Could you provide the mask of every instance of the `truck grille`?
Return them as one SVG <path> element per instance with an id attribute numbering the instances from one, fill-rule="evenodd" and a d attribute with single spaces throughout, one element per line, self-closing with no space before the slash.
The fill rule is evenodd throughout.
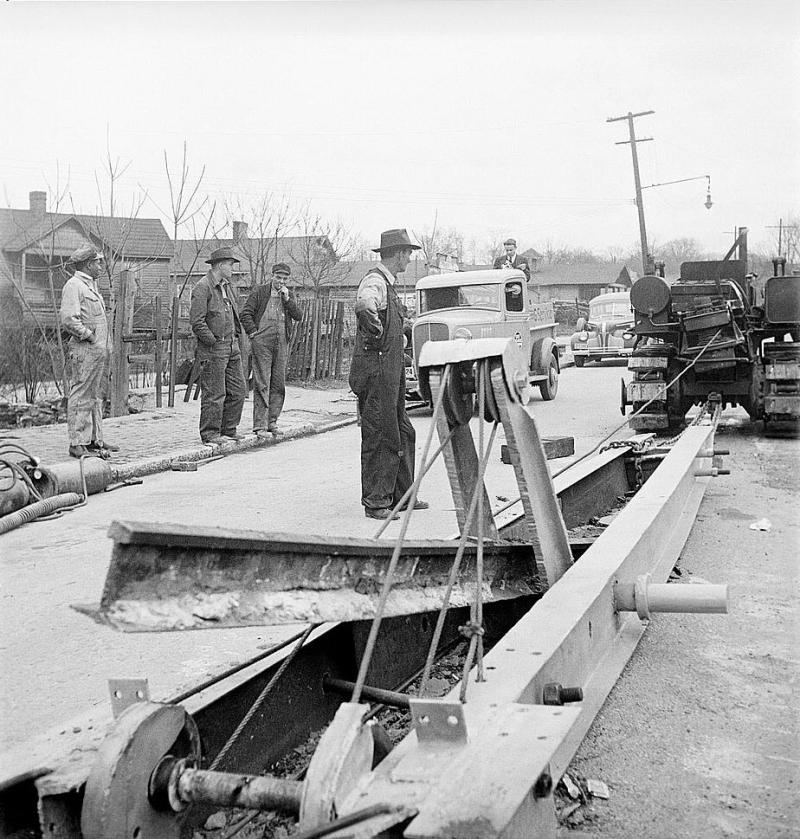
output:
<path id="1" fill-rule="evenodd" d="M 429 322 L 416 325 L 413 331 L 414 361 L 418 364 L 420 350 L 424 343 L 428 341 L 441 341 L 449 339 L 449 325 L 442 323 L 431 323 Z"/>

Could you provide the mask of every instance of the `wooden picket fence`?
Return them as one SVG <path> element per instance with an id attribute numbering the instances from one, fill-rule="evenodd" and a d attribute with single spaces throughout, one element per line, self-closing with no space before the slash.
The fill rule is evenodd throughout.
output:
<path id="1" fill-rule="evenodd" d="M 302 312 L 302 318 L 297 324 L 289 348 L 287 370 L 287 379 L 306 380 L 340 379 L 348 374 L 351 351 L 352 313 L 345 302 L 313 299 L 298 301 Z"/>

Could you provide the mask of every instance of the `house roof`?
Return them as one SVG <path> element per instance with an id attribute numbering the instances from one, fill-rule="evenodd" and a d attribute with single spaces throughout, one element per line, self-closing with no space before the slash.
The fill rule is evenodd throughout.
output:
<path id="1" fill-rule="evenodd" d="M 18 252 L 28 249 L 37 242 L 71 221 L 77 222 L 86 234 L 99 240 L 116 252 L 123 252 L 127 258 L 171 258 L 173 247 L 160 219 L 149 219 L 95 216 L 80 214 L 47 212 L 43 215 L 26 210 L 0 208 L 0 248 L 9 252 Z"/>
<path id="2" fill-rule="evenodd" d="M 265 242 L 264 250 L 268 253 L 269 266 L 277 262 L 285 262 L 293 268 L 293 274 L 299 267 L 300 255 L 310 239 L 320 239 L 327 242 L 327 237 L 284 236 L 277 239 L 277 252 L 275 251 L 273 239 L 261 240 L 253 237 L 240 241 L 232 239 L 213 238 L 206 241 L 191 239 L 179 239 L 175 241 L 175 272 L 179 274 L 205 274 L 207 270 L 206 260 L 212 251 L 224 247 L 231 248 L 240 262 L 239 267 L 234 269 L 234 274 L 249 274 L 249 257 L 255 257 L 261 242 Z"/>
<path id="3" fill-rule="evenodd" d="M 537 251 L 533 248 L 528 248 L 527 250 L 523 251 L 520 255 L 525 258 L 539 260 L 543 259 L 543 255 Z"/>
<path id="4" fill-rule="evenodd" d="M 606 286 L 616 284 L 624 263 L 583 263 L 573 264 L 559 263 L 557 264 L 544 264 L 531 278 L 530 285 L 597 285 Z"/>

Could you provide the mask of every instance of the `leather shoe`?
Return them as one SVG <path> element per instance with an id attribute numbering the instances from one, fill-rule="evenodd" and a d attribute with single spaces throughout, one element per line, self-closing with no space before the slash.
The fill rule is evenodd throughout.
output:
<path id="1" fill-rule="evenodd" d="M 121 451 L 118 446 L 105 442 L 99 443 L 93 440 L 87 447 L 90 451 L 97 450 L 101 450 L 105 449 L 106 451 L 115 452 Z"/>
<path id="2" fill-rule="evenodd" d="M 429 503 L 425 501 L 418 498 L 413 506 L 413 510 L 420 510 L 429 509 Z M 404 505 L 401 509 L 407 509 L 407 505 Z"/>
<path id="3" fill-rule="evenodd" d="M 275 423 L 271 423 L 270 425 L 269 423 L 267 430 L 268 432 L 273 434 L 277 434 L 278 432 L 277 424 Z"/>
<path id="4" fill-rule="evenodd" d="M 232 440 L 239 441 L 245 438 L 241 435 L 233 431 L 232 433 L 220 435 L 223 437 Z"/>
<path id="5" fill-rule="evenodd" d="M 381 520 L 385 520 L 389 519 L 393 520 L 399 518 L 399 514 L 395 513 L 393 514 L 390 508 L 373 508 L 365 507 L 364 509 L 366 517 Z"/>
<path id="6" fill-rule="evenodd" d="M 69 455 L 73 457 L 78 458 L 85 456 L 91 455 L 92 453 L 86 446 L 80 445 L 69 445 Z"/>

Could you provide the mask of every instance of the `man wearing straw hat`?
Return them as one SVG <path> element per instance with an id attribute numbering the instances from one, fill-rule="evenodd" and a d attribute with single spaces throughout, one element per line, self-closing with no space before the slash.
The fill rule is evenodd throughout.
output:
<path id="1" fill-rule="evenodd" d="M 98 249 L 87 243 L 74 250 L 67 264 L 74 267 L 74 273 L 63 286 L 60 310 L 60 324 L 70 336 L 67 351 L 67 359 L 70 376 L 70 387 L 67 402 L 67 420 L 69 440 L 69 455 L 76 457 L 93 454 L 107 459 L 110 452 L 119 450 L 117 446 L 104 442 L 102 423 L 103 400 L 110 356 L 110 339 L 105 304 L 97 285 L 104 257 Z"/>
<path id="2" fill-rule="evenodd" d="M 394 287 L 397 275 L 404 272 L 417 245 L 412 244 L 405 229 L 393 229 L 382 232 L 380 247 L 373 249 L 382 258 L 362 279 L 357 292 L 355 307 L 357 330 L 349 383 L 358 400 L 361 422 L 361 468 L 362 502 L 367 517 L 384 520 L 398 517 L 392 510 L 413 482 L 415 465 L 415 433 L 405 409 L 405 372 L 403 318 L 405 310 Z M 413 509 L 425 509 L 429 504 L 418 499 Z"/>
<path id="3" fill-rule="evenodd" d="M 292 329 L 292 321 L 299 321 L 302 316 L 301 310 L 286 284 L 291 274 L 290 266 L 282 262 L 272 266 L 272 282 L 255 286 L 243 308 L 241 318 L 243 327 L 251 341 L 251 358 L 254 382 L 253 405 L 253 431 L 260 437 L 278 433 L 277 422 L 284 404 L 287 351 Z"/>
<path id="4" fill-rule="evenodd" d="M 230 247 L 215 249 L 205 262 L 211 266 L 206 276 L 199 281 L 192 291 L 190 313 L 191 327 L 198 340 L 197 352 L 201 367 L 201 406 L 199 426 L 201 440 L 205 443 L 221 442 L 223 437 L 237 440 L 241 437 L 236 433 L 247 392 L 242 369 L 241 354 L 237 338 L 242 330 L 233 289 L 230 283 L 234 263 L 238 263 Z"/>

